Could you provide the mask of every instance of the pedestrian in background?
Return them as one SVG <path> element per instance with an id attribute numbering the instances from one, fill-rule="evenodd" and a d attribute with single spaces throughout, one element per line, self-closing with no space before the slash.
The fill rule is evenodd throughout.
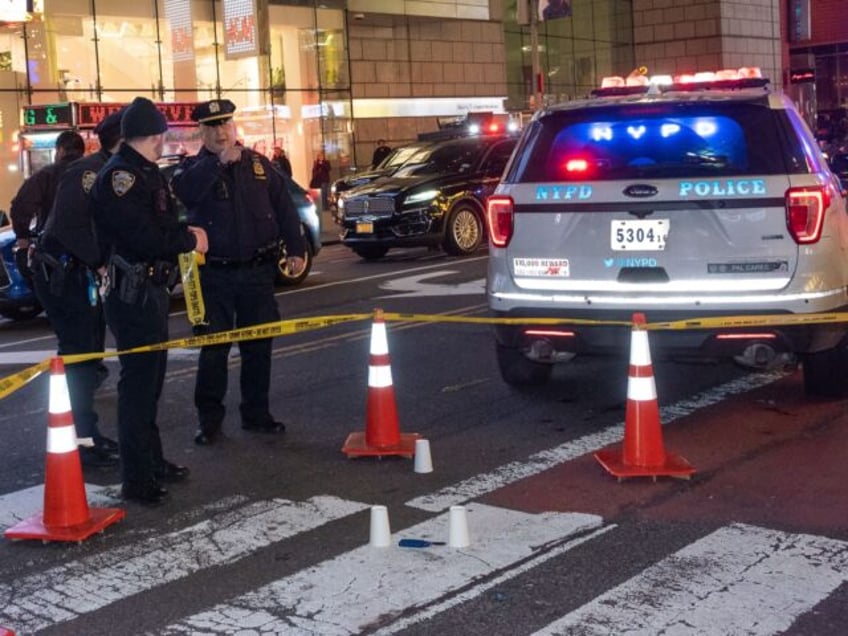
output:
<path id="1" fill-rule="evenodd" d="M 100 353 L 105 350 L 105 318 L 97 289 L 100 279 L 106 274 L 105 261 L 94 230 L 90 193 L 98 172 L 120 144 L 120 111 L 107 116 L 94 130 L 101 146 L 99 151 L 72 162 L 63 173 L 57 187 L 54 203 L 38 241 L 33 258 L 35 265 L 33 274 L 35 291 L 57 336 L 58 355 Z M 100 433 L 97 413 L 94 408 L 94 392 L 102 380 L 101 369 L 106 369 L 99 359 L 66 365 L 66 376 L 75 427 L 79 438 L 91 438 L 94 446 L 79 448 L 83 466 L 112 467 L 118 463 L 118 443 Z"/>
<path id="2" fill-rule="evenodd" d="M 111 286 L 105 302 L 106 317 L 119 351 L 168 341 L 169 285 L 177 280 L 177 255 L 194 250 L 204 254 L 207 248 L 206 231 L 180 223 L 168 185 L 155 162 L 162 156 L 167 122 L 154 103 L 143 97 L 138 97 L 123 111 L 121 129 L 124 142 L 98 174 L 92 194 L 96 229 L 108 249 Z M 118 427 L 124 498 L 149 505 L 161 504 L 168 494 L 161 482 L 182 480 L 188 475 L 189 469 L 167 461 L 164 457 L 157 421 L 157 408 L 165 377 L 167 350 L 120 355 L 121 371 L 118 386 Z"/>
<path id="3" fill-rule="evenodd" d="M 331 164 L 326 158 L 324 152 L 320 151 L 314 160 L 310 182 L 310 188 L 315 189 L 320 189 L 321 193 L 322 206 L 322 210 L 329 209 L 328 204 Z"/>
<path id="4" fill-rule="evenodd" d="M 36 238 L 44 227 L 52 207 L 60 178 L 71 162 L 82 157 L 85 151 L 85 141 L 76 131 L 64 131 L 57 136 L 55 143 L 55 161 L 34 173 L 22 184 L 10 205 L 10 215 L 17 242 L 14 247 L 16 264 L 21 274 L 28 278 L 32 275 L 29 264 L 31 258 L 30 252 Z M 31 227 L 35 219 L 35 227 Z"/>
<path id="5" fill-rule="evenodd" d="M 236 107 L 229 99 L 215 99 L 197 106 L 192 113 L 192 119 L 198 123 L 203 146 L 196 156 L 186 158 L 173 174 L 172 181 L 174 192 L 187 208 L 190 222 L 207 229 L 210 249 L 201 270 L 201 285 L 210 331 L 217 332 L 277 321 L 279 316 L 274 290 L 282 239 L 285 243 L 289 270 L 296 276 L 304 266 L 305 247 L 301 234 L 298 213 L 284 182 L 285 177 L 276 170 L 265 156 L 245 148 L 237 141 L 235 124 L 232 120 Z M 239 341 L 241 361 L 241 395 L 240 412 L 242 428 L 249 431 L 280 434 L 286 427 L 271 415 L 269 403 L 272 339 Z M 195 391 L 199 422 L 195 443 L 202 445 L 212 444 L 220 433 L 225 415 L 224 401 L 227 385 L 230 343 L 203 347 L 200 353 Z"/>
<path id="6" fill-rule="evenodd" d="M 286 154 L 285 150 L 278 146 L 274 146 L 273 155 L 271 160 L 273 165 L 284 174 L 291 178 L 293 175 L 292 167 L 289 159 Z"/>
<path id="7" fill-rule="evenodd" d="M 392 149 L 387 145 L 385 139 L 379 139 L 377 142 L 377 146 L 374 151 L 372 157 L 371 167 L 375 168 L 380 165 L 385 158 L 390 154 Z"/>

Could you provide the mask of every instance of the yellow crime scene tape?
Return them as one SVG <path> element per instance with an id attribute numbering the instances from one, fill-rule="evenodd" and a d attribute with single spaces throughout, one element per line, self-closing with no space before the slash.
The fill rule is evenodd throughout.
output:
<path id="1" fill-rule="evenodd" d="M 61 356 L 66 364 L 130 354 L 179 348 L 197 348 L 205 346 L 290 335 L 329 327 L 344 323 L 373 319 L 378 315 L 387 322 L 413 322 L 518 325 L 577 325 L 633 327 L 632 321 L 614 320 L 594 320 L 570 318 L 534 318 L 530 317 L 512 318 L 455 316 L 439 314 L 427 314 L 387 312 L 378 309 L 369 313 L 342 314 L 278 321 L 227 331 L 178 339 L 122 351 L 67 355 Z M 671 330 L 762 327 L 848 322 L 848 312 L 835 313 L 746 315 L 713 318 L 709 317 L 646 324 L 643 328 L 649 330 Z M 22 387 L 39 374 L 49 369 L 48 359 L 0 380 L 0 400 Z M 193 320 L 202 315 L 202 296 L 198 294 L 198 301 L 194 305 L 197 312 L 189 321 L 195 324 Z"/>
<path id="2" fill-rule="evenodd" d="M 205 263 L 205 256 L 193 251 L 192 252 L 179 254 L 178 258 L 184 297 L 188 319 L 193 328 L 207 325 L 205 306 L 201 290 L 199 266 Z"/>

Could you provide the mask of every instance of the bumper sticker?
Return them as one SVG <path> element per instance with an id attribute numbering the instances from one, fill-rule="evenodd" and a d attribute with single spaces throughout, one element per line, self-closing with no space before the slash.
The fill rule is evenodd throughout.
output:
<path id="1" fill-rule="evenodd" d="M 568 259 L 521 258 L 513 258 L 513 271 L 516 276 L 547 277 L 570 277 L 570 272 L 569 263 Z"/>

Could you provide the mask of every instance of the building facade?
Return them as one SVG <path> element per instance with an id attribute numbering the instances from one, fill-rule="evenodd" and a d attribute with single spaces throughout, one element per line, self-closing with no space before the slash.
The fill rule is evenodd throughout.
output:
<path id="1" fill-rule="evenodd" d="M 803 61 L 815 68 L 818 99 L 839 104 L 848 96 L 844 34 L 839 35 L 834 15 L 810 31 L 810 40 L 793 40 L 790 64 L 790 15 L 800 0 L 570 0 L 565 17 L 545 19 L 542 0 L 135 0 L 9 0 L 0 13 L 0 208 L 6 208 L 25 174 L 51 158 L 49 150 L 57 132 L 55 105 L 81 104 L 87 113 L 107 111 L 96 106 L 127 104 L 136 94 L 149 97 L 175 113 L 166 150 L 173 153 L 192 152 L 198 147 L 196 130 L 186 118 L 192 103 L 220 96 L 238 104 L 237 121 L 243 143 L 269 155 L 277 144 L 287 150 L 299 182 L 308 184 L 312 161 L 319 151 L 325 152 L 336 176 L 367 166 L 379 138 L 397 146 L 435 128 L 440 120 L 476 111 L 532 111 L 537 88 L 546 103 L 587 95 L 607 75 L 624 75 L 641 65 L 656 73 L 758 65 L 780 86 L 792 90 L 783 71 Z M 820 7 L 843 5 L 845 0 L 816 0 L 813 25 Z M 814 111 L 816 102 L 807 86 L 798 95 Z M 87 135 L 94 122 L 73 120 Z M 823 85 L 830 76 L 839 77 L 835 87 Z"/>

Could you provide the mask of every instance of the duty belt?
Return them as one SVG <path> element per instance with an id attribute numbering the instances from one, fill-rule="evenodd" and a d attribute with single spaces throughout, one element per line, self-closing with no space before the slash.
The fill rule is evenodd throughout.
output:
<path id="1" fill-rule="evenodd" d="M 232 257 L 223 257 L 206 254 L 205 258 L 205 265 L 213 267 L 230 268 L 235 269 L 256 267 L 275 262 L 279 256 L 279 247 L 276 242 L 258 249 L 254 256 L 248 259 L 239 259 Z"/>

